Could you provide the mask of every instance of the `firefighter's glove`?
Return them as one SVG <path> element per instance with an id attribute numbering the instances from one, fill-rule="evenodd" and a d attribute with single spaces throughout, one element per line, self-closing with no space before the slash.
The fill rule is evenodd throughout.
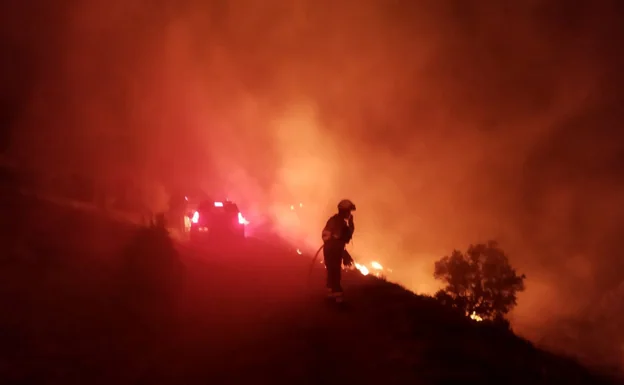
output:
<path id="1" fill-rule="evenodd" d="M 343 264 L 345 267 L 349 267 L 353 265 L 354 262 L 352 258 L 349 253 L 345 251 L 346 252 L 343 252 L 342 260 Z"/>

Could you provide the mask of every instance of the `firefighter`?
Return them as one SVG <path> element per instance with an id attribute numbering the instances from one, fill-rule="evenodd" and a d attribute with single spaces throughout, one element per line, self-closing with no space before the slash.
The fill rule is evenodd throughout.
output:
<path id="1" fill-rule="evenodd" d="M 343 302 L 343 291 L 341 285 L 341 275 L 342 263 L 347 267 L 353 265 L 353 260 L 344 247 L 351 241 L 354 231 L 354 224 L 352 212 L 356 210 L 354 203 L 348 199 L 344 199 L 338 203 L 338 213 L 329 218 L 322 233 L 324 262 L 327 272 L 327 284 L 328 296 L 333 299 L 338 303 Z"/>

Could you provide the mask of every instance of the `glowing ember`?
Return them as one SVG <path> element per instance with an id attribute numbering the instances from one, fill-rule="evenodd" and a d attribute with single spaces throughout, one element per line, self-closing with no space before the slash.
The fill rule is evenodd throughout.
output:
<path id="1" fill-rule="evenodd" d="M 376 270 L 383 270 L 383 266 L 377 262 L 373 261 L 372 263 L 371 261 L 371 267 Z"/>
<path id="2" fill-rule="evenodd" d="M 475 321 L 479 322 L 483 321 L 482 317 L 478 316 L 474 310 L 470 316 L 471 319 Z"/>
<path id="3" fill-rule="evenodd" d="M 290 210 L 294 210 L 295 209 L 294 205 L 291 205 L 290 208 Z"/>

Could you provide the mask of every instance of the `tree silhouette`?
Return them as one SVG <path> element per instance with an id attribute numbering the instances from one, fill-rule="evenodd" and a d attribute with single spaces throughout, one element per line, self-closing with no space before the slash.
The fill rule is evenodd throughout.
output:
<path id="1" fill-rule="evenodd" d="M 510 264 L 507 256 L 495 241 L 491 241 L 486 244 L 471 245 L 465 253 L 457 250 L 435 263 L 434 277 L 446 283 L 446 287 L 436 293 L 436 298 L 443 303 L 461 310 L 467 315 L 474 315 L 486 320 L 503 320 L 505 315 L 517 304 L 517 293 L 525 289 L 524 283 L 525 275 L 518 275 L 515 270 Z"/>

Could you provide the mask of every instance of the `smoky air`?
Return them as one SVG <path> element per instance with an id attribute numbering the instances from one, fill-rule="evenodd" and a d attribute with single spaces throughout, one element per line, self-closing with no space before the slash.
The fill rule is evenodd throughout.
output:
<path id="1" fill-rule="evenodd" d="M 45 173 L 89 175 L 104 189 L 130 182 L 151 211 L 163 210 L 172 192 L 197 187 L 236 201 L 251 225 L 265 224 L 284 237 L 296 238 L 302 247 L 319 248 L 321 227 L 343 197 L 357 203 L 357 231 L 350 253 L 393 269 L 391 279 L 416 292 L 432 294 L 440 287 L 433 277 L 433 262 L 455 249 L 494 238 L 507 250 L 514 266 L 527 275 L 526 288 L 510 318 L 515 331 L 533 341 L 568 352 L 583 352 L 593 360 L 622 362 L 623 331 L 624 259 L 621 255 L 624 143 L 621 135 L 624 61 L 619 45 L 624 32 L 619 1 L 527 1 L 514 4 L 489 0 L 476 3 L 449 1 L 195 1 L 88 0 L 51 2 L 5 2 L 0 6 L 3 55 L 1 82 L 3 156 Z M 292 220 L 290 206 L 301 204 L 306 210 L 305 220 Z M 583 322 L 599 322 L 600 328 L 582 329 Z"/>

